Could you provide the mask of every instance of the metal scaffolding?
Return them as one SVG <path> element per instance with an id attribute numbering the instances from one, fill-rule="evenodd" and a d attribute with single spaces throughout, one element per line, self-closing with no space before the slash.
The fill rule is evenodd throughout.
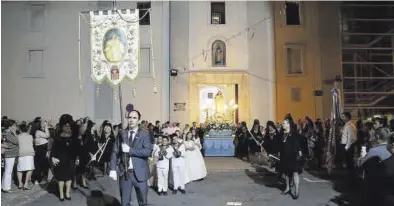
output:
<path id="1" fill-rule="evenodd" d="M 394 113 L 394 4 L 391 2 L 375 2 L 343 2 L 341 5 L 341 41 L 343 84 L 344 103 L 345 111 L 352 112 L 354 117 L 365 119 L 377 114 Z"/>

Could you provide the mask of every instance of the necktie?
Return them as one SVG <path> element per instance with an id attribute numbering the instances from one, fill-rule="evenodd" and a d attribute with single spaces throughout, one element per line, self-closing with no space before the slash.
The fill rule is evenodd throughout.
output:
<path id="1" fill-rule="evenodd" d="M 134 139 L 133 137 L 134 131 L 130 130 L 129 133 L 129 141 L 130 145 L 131 145 Z"/>

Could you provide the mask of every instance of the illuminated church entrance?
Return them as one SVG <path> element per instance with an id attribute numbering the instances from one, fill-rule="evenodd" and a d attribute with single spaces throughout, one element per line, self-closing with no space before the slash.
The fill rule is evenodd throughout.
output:
<path id="1" fill-rule="evenodd" d="M 249 91 L 250 87 L 248 75 L 244 73 L 211 73 L 197 72 L 189 75 L 189 98 L 190 112 L 189 114 L 190 122 L 207 123 L 207 120 L 211 120 L 214 118 L 220 121 L 225 121 L 232 123 L 242 121 L 250 122 L 250 100 Z"/>
<path id="2" fill-rule="evenodd" d="M 191 109 L 190 113 L 190 117 L 192 121 L 203 123 L 207 129 L 207 133 L 204 139 L 205 156 L 234 156 L 235 152 L 234 139 L 235 123 L 242 121 L 248 121 L 250 117 L 249 100 L 249 84 L 248 75 L 243 73 L 214 73 L 194 73 L 190 75 L 189 100 Z"/>
<path id="3" fill-rule="evenodd" d="M 235 123 L 237 119 L 238 99 L 238 84 L 212 84 L 210 85 L 199 85 L 199 94 L 200 112 L 199 119 L 201 123 L 208 123 L 214 121 L 219 122 L 223 122 L 231 124 Z"/>

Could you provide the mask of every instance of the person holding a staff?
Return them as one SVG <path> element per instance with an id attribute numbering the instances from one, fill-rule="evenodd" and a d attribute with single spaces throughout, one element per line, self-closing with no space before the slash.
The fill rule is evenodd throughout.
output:
<path id="1" fill-rule="evenodd" d="M 133 186 L 136 191 L 139 206 L 147 205 L 147 200 L 148 188 L 147 181 L 149 177 L 149 167 L 148 158 L 152 155 L 153 147 L 150 135 L 148 131 L 137 126 L 141 119 L 141 113 L 137 110 L 132 110 L 127 114 L 128 123 L 128 127 L 125 129 L 120 137 L 115 140 L 111 157 L 110 168 L 110 172 L 109 176 L 114 180 L 120 179 L 119 180 L 121 199 L 121 206 L 130 206 L 132 190 Z"/>

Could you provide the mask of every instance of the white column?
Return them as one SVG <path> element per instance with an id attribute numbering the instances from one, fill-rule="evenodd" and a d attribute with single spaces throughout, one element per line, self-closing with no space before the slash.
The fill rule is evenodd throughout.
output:
<path id="1" fill-rule="evenodd" d="M 161 84 L 157 86 L 161 91 L 161 115 L 160 117 L 161 121 L 165 121 L 169 120 L 170 116 L 170 79 L 169 81 L 170 75 L 169 70 L 170 70 L 169 66 L 170 56 L 170 9 L 169 4 L 171 3 L 167 1 L 163 1 L 162 4 L 162 13 L 161 11 L 162 16 L 161 29 L 162 33 L 161 37 L 162 61 L 162 68 L 160 72 Z"/>
<path id="2" fill-rule="evenodd" d="M 269 78 L 271 81 L 269 89 L 270 93 L 270 97 L 272 98 L 271 103 L 271 108 L 269 108 L 270 116 L 269 114 L 269 119 L 273 120 L 277 120 L 276 113 L 277 110 L 276 105 L 277 105 L 276 100 L 276 79 L 275 58 L 275 37 L 274 32 L 275 28 L 274 15 L 274 2 L 267 2 L 266 6 L 268 7 L 268 13 L 270 17 L 271 18 L 267 20 L 269 26 L 268 27 L 269 46 L 270 53 L 269 51 L 268 53 L 270 56 L 270 60 L 268 63 L 268 65 L 270 73 Z"/>

